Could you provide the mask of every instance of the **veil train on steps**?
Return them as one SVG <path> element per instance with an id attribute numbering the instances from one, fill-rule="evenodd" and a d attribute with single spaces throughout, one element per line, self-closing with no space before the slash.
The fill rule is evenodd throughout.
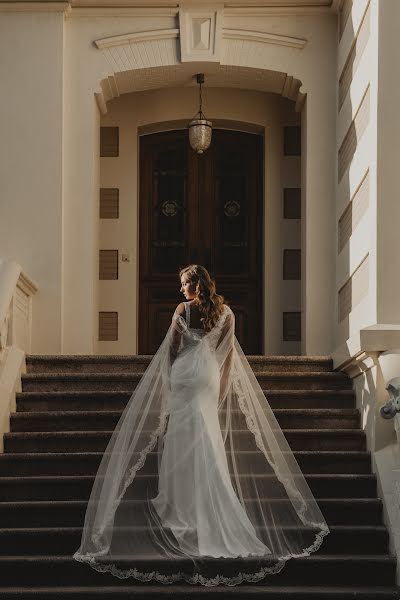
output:
<path id="1" fill-rule="evenodd" d="M 306 556 L 318 549 L 329 530 L 325 520 L 243 351 L 235 335 L 235 319 L 233 311 L 225 304 L 223 313 L 211 332 L 190 328 L 189 323 L 175 311 L 165 337 L 129 400 L 111 436 L 97 472 L 86 511 L 81 543 L 73 558 L 101 572 L 108 572 L 117 577 L 170 584 L 180 580 L 205 586 L 236 585 L 244 581 L 255 582 L 280 571 L 289 559 Z"/>

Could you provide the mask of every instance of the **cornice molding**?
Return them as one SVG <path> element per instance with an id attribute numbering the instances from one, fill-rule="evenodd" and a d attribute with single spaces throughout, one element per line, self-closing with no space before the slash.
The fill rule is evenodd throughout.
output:
<path id="1" fill-rule="evenodd" d="M 180 34 L 180 29 L 164 29 L 162 30 L 154 30 L 130 33 L 100 39 L 94 41 L 95 46 L 101 50 L 109 48 L 127 45 L 142 42 L 154 41 L 164 39 L 178 39 Z M 306 39 L 292 37 L 263 32 L 235 29 L 224 29 L 222 34 L 224 39 L 244 40 L 245 41 L 285 46 L 297 49 L 303 49 L 307 43 Z"/>
<path id="2" fill-rule="evenodd" d="M 178 6 L 164 7 L 151 7 L 145 8 L 126 5 L 113 7 L 109 6 L 78 6 L 72 5 L 70 12 L 70 16 L 75 17 L 85 17 L 89 16 L 96 17 L 115 17 L 122 16 L 145 17 L 176 16 L 179 12 Z M 241 18 L 245 16 L 252 17 L 292 17 L 303 16 L 330 16 L 334 13 L 337 14 L 339 10 L 334 10 L 330 7 L 305 7 L 262 7 L 236 8 L 232 7 L 224 8 L 224 15 L 230 17 L 237 17 Z"/>
<path id="3" fill-rule="evenodd" d="M 262 6 L 240 7 L 235 7 L 230 6 L 225 7 L 224 14 L 230 17 L 242 17 L 246 16 L 253 17 L 268 17 L 284 16 L 288 17 L 293 16 L 305 16 L 326 15 L 330 15 L 334 12 L 339 12 L 332 10 L 332 7 L 328 6 L 300 6 L 296 7 L 274 6 L 266 7 Z"/>
<path id="4" fill-rule="evenodd" d="M 65 12 L 70 9 L 70 5 L 68 1 L 52 2 L 39 2 L 33 1 L 31 2 L 0 2 L 0 12 Z"/>
<path id="5" fill-rule="evenodd" d="M 175 39 L 179 37 L 179 29 L 166 29 L 164 30 L 154 30 L 124 34 L 96 40 L 94 42 L 97 48 L 102 49 L 120 46 L 128 45 L 133 43 L 153 41 L 164 39 Z"/>
<path id="6" fill-rule="evenodd" d="M 168 0 L 155 2 L 147 7 L 143 6 L 143 0 L 118 0 L 113 6 L 113 0 L 54 0 L 27 0 L 29 1 L 11 0 L 4 2 L 0 1 L 0 12 L 53 11 L 68 12 L 68 17 L 87 17 L 132 16 L 143 17 L 164 16 L 176 16 L 179 11 L 179 0 L 175 3 Z M 253 17 L 272 16 L 306 16 L 339 14 L 342 0 L 332 0 L 330 5 L 306 4 L 297 7 L 294 3 L 283 1 L 279 4 L 271 6 L 261 5 L 257 6 L 251 5 L 246 7 L 246 0 L 240 3 L 224 2 L 224 12 L 226 16 L 233 17 L 249 16 Z M 199 0 L 197 4 L 200 8 L 204 4 Z M 191 6 L 196 6 L 196 2 L 190 1 Z M 180 4 L 184 6 L 185 2 Z"/>
<path id="7" fill-rule="evenodd" d="M 223 38 L 232 39 L 271 44 L 290 47 L 298 49 L 303 49 L 307 43 L 306 39 L 291 37 L 265 32 L 236 29 L 227 29 L 223 28 Z"/>
<path id="8" fill-rule="evenodd" d="M 107 18 L 124 17 L 144 18 L 163 17 L 173 17 L 177 16 L 179 12 L 178 8 L 168 7 L 161 7 L 157 9 L 134 7 L 135 6 L 128 7 L 75 7 L 71 8 L 68 15 L 70 18 L 91 17 L 103 17 Z"/>
<path id="9" fill-rule="evenodd" d="M 118 87 L 122 89 L 122 93 L 127 93 L 128 81 L 123 77 L 124 72 L 133 72 L 138 69 L 150 69 L 154 67 L 166 67 L 183 65 L 182 52 L 179 42 L 182 38 L 182 30 L 177 28 L 152 30 L 132 32 L 94 40 L 93 45 L 103 52 L 111 68 L 110 73 L 115 73 L 103 80 L 100 89 L 96 93 L 97 104 L 101 113 L 106 114 L 108 101 L 120 94 Z M 224 40 L 224 52 L 217 56 L 212 54 L 203 58 L 204 63 L 214 63 L 226 64 L 226 53 L 229 57 L 232 44 L 239 40 L 241 57 L 239 63 L 243 67 L 251 67 L 264 68 L 268 61 L 268 45 L 276 45 L 291 49 L 302 50 L 307 43 L 306 39 L 280 35 L 268 32 L 227 28 L 220 31 L 220 39 Z M 303 82 L 291 75 L 286 75 L 282 89 L 275 92 L 295 102 L 295 110 L 300 112 L 306 97 L 306 90 Z M 257 55 L 257 63 L 252 62 Z M 260 48 L 261 43 L 265 48 Z M 129 46 L 129 52 L 125 51 Z"/>
<path id="10" fill-rule="evenodd" d="M 220 0 L 155 0 L 71 0 L 72 7 L 88 7 L 92 8 L 105 7 L 119 8 L 136 7 L 142 7 L 147 6 L 147 9 L 157 11 L 164 8 L 171 8 L 187 6 L 195 6 L 202 8 L 212 5 L 218 2 L 231 14 L 235 13 L 246 12 L 257 14 L 263 13 L 268 14 L 276 13 L 281 14 L 317 14 L 322 12 L 329 13 L 338 11 L 341 0 L 331 0 L 327 2 L 320 0 L 229 0 L 222 2 Z"/>

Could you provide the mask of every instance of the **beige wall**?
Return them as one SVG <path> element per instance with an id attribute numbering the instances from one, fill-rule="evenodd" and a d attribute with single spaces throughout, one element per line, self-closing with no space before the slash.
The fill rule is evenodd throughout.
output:
<path id="1" fill-rule="evenodd" d="M 307 43 L 301 51 L 273 44 L 255 44 L 230 40 L 224 42 L 223 63 L 228 69 L 223 77 L 239 76 L 244 87 L 258 87 L 263 80 L 262 70 L 267 66 L 267 70 L 286 73 L 303 81 L 302 91 L 307 94 L 306 108 L 311 116 L 304 139 L 310 149 L 305 166 L 308 177 L 302 176 L 304 209 L 307 205 L 308 223 L 302 230 L 303 266 L 302 296 L 308 300 L 303 306 L 302 343 L 282 348 L 280 325 L 276 320 L 277 311 L 285 303 L 291 305 L 294 282 L 288 282 L 283 295 L 282 288 L 271 290 L 277 279 L 272 276 L 281 258 L 271 262 L 270 278 L 266 273 L 266 284 L 269 288 L 270 305 L 266 309 L 266 352 L 300 352 L 306 354 L 326 354 L 332 347 L 334 296 L 334 165 L 335 147 L 325 141 L 335 137 L 335 19 L 333 15 L 290 16 L 282 17 L 235 16 L 231 14 L 224 19 L 224 27 L 293 36 L 305 39 Z M 183 76 L 184 87 L 189 84 L 191 75 L 199 69 L 199 65 L 179 65 L 179 46 L 171 42 L 166 53 L 162 55 L 162 44 L 149 42 L 141 50 L 133 46 L 118 50 L 111 48 L 95 53 L 92 46 L 86 54 L 97 73 L 102 56 L 102 90 L 111 90 L 117 81 L 123 91 L 145 87 L 170 87 Z M 138 21 L 127 20 L 119 22 L 116 17 L 110 24 L 104 16 L 101 20 L 102 28 L 97 28 L 95 22 L 82 18 L 71 18 L 71 28 L 78 27 L 80 40 L 92 39 L 136 31 L 148 31 L 155 28 L 155 23 L 146 15 Z M 177 27 L 177 21 L 168 15 L 157 19 L 157 29 Z M 202 70 L 215 76 L 217 65 L 201 64 Z M 151 122 L 166 118 L 157 116 L 157 106 L 152 106 L 154 113 L 149 118 Z M 273 152 L 267 145 L 265 154 L 273 159 Z M 161 54 L 164 58 L 162 68 L 156 60 Z M 277 230 L 270 230 L 270 239 L 277 235 Z M 273 140 L 275 134 L 273 129 L 267 138 Z M 130 299 L 136 293 L 130 288 Z M 186 114 L 189 119 L 192 115 L 192 111 Z M 277 245 L 277 253 L 282 249 Z"/>
<path id="2" fill-rule="evenodd" d="M 0 18 L 0 67 L 3 83 L 0 104 L 1 131 L 0 150 L 0 257 L 17 261 L 38 284 L 39 290 L 34 299 L 32 342 L 32 351 L 36 353 L 58 353 L 61 347 L 62 297 L 61 285 L 62 271 L 63 131 L 63 48 L 64 26 L 62 13 L 1 13 Z"/>
<path id="3" fill-rule="evenodd" d="M 336 217 L 338 221 L 357 196 L 359 186 L 365 177 L 369 177 L 369 188 L 361 218 L 357 217 L 357 224 L 352 229 L 350 237 L 337 258 L 337 289 L 350 279 L 360 262 L 368 255 L 367 281 L 358 280 L 353 291 L 356 299 L 347 317 L 338 323 L 335 337 L 334 366 L 345 369 L 353 379 L 362 426 L 367 435 L 367 447 L 371 451 L 372 467 L 377 478 L 378 492 L 384 502 L 384 519 L 390 531 L 390 550 L 400 559 L 400 531 L 398 521 L 399 447 L 394 428 L 394 420 L 386 421 L 380 415 L 380 408 L 388 399 L 386 388 L 389 379 L 400 376 L 397 331 L 400 323 L 397 227 L 400 216 L 397 188 L 398 171 L 400 160 L 400 125 L 396 115 L 400 98 L 400 85 L 394 75 L 398 66 L 397 32 L 400 19 L 400 3 L 396 0 L 357 0 L 352 4 L 347 23 L 338 45 L 338 80 L 345 71 L 347 59 L 356 53 L 364 34 L 363 51 L 357 58 L 348 93 L 338 113 L 338 150 L 357 115 L 364 93 L 369 90 L 370 102 L 367 126 L 362 134 L 357 130 L 355 150 L 342 180 L 337 187 Z M 395 356 L 390 375 L 384 373 L 385 362 L 391 355 Z M 365 28 L 368 12 L 370 32 L 366 44 Z M 350 8 L 350 1 L 345 0 L 345 7 Z"/>
<path id="4" fill-rule="evenodd" d="M 120 51 L 121 63 L 116 64 L 109 50 L 100 51 L 93 42 L 102 38 L 136 32 L 149 32 L 179 27 L 178 15 L 174 9 L 138 10 L 72 9 L 67 15 L 49 11 L 58 8 L 50 3 L 48 12 L 35 12 L 29 5 L 21 4 L 18 12 L 2 12 L 2 57 L 10 57 L 2 64 L 13 65 L 7 96 L 2 95 L 5 139 L 15 140 L 11 146 L 3 146 L 4 189 L 6 198 L 16 199 L 16 203 L 7 201 L 4 212 L 0 253 L 20 261 L 40 286 L 34 307 L 37 317 L 34 324 L 33 351 L 87 354 L 102 351 L 97 343 L 97 315 L 99 308 L 98 271 L 99 225 L 97 217 L 99 181 L 98 112 L 94 98 L 121 70 L 126 85 L 163 88 L 172 86 L 184 67 L 187 78 L 200 67 L 198 63 L 180 63 L 179 39 L 171 39 L 167 54 L 157 53 L 157 42 Z M 234 73 L 239 79 L 238 87 L 270 89 L 293 77 L 303 82 L 302 92 L 307 94 L 308 126 L 304 136 L 310 150 L 304 169 L 308 176 L 302 178 L 309 220 L 302 230 L 304 273 L 302 296 L 307 296 L 301 350 L 304 354 L 325 354 L 332 348 L 333 255 L 334 220 L 332 216 L 334 146 L 325 142 L 335 137 L 335 18 L 333 14 L 273 15 L 245 15 L 228 11 L 223 24 L 225 28 L 250 32 L 245 39 L 224 38 L 220 63 L 202 63 L 205 73 L 220 68 L 221 80 L 230 83 Z M 265 281 L 271 300 L 266 326 L 266 352 L 278 352 L 278 333 L 273 320 L 280 302 L 286 302 L 293 290 L 270 290 L 275 281 L 273 260 Z M 283 166 L 274 151 L 278 144 L 279 120 L 267 128 L 266 160 L 278 170 Z M 306 40 L 302 48 L 269 41 L 269 33 Z M 266 194 L 277 198 L 281 184 L 271 176 Z M 148 122 L 160 119 L 156 104 Z M 269 219 L 266 237 L 277 235 Z M 253 40 L 251 31 L 267 36 L 261 41 Z M 35 239 L 28 244 L 33 228 Z M 129 300 L 137 293 L 131 290 Z M 19 215 L 28 215 L 25 222 Z M 18 235 L 9 235 L 13 228 Z"/>
<path id="5" fill-rule="evenodd" d="M 120 249 L 119 277 L 117 281 L 100 281 L 100 310 L 113 310 L 118 312 L 120 337 L 117 342 L 99 342 L 98 349 L 99 353 L 135 353 L 137 348 L 138 290 L 138 187 L 139 183 L 138 164 L 138 130 L 141 126 L 183 119 L 189 121 L 197 109 L 197 90 L 193 88 L 159 90 L 126 95 L 109 103 L 107 114 L 102 117 L 102 125 L 119 126 L 120 146 L 119 158 L 101 158 L 101 187 L 119 187 L 120 215 L 119 220 L 107 219 L 101 220 L 100 239 L 100 249 Z M 242 90 L 204 88 L 204 109 L 211 120 L 225 119 L 261 126 L 265 133 L 265 189 L 264 208 L 265 253 L 263 261 L 264 266 L 265 346 L 267 353 L 283 354 L 300 352 L 300 343 L 282 342 L 282 310 L 300 310 L 300 281 L 282 281 L 282 262 L 283 248 L 298 248 L 300 243 L 300 221 L 287 222 L 283 219 L 282 200 L 283 185 L 290 186 L 300 185 L 300 157 L 283 157 L 282 146 L 282 125 L 298 124 L 300 115 L 294 111 L 292 103 L 272 94 Z M 131 262 L 121 262 L 121 252 L 128 250 Z"/>
<path id="6" fill-rule="evenodd" d="M 100 115 L 94 95 L 99 83 L 99 76 L 102 72 L 102 63 L 88 39 L 87 23 L 85 18 L 72 24 L 67 20 L 65 25 L 64 116 L 64 137 L 63 154 L 64 158 L 63 201 L 63 267 L 62 290 L 62 340 L 60 352 L 67 354 L 91 354 L 96 352 L 98 333 L 98 248 L 99 244 L 98 197 L 100 170 L 99 132 L 100 122 Z"/>

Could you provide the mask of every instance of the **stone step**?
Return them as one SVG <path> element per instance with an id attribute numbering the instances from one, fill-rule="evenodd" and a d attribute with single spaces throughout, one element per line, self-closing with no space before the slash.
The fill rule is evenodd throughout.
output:
<path id="1" fill-rule="evenodd" d="M 119 598 L 185 600 L 206 594 L 208 600 L 234 595 L 237 600 L 249 600 L 250 596 L 271 600 L 400 600 L 400 594 L 396 584 L 396 560 L 389 554 L 387 529 L 382 524 L 382 501 L 376 497 L 376 477 L 371 472 L 371 459 L 355 402 L 351 379 L 343 373 L 334 371 L 330 357 L 246 356 L 331 530 L 318 552 L 288 562 L 283 570 L 254 584 L 209 587 L 189 585 L 182 581 L 172 585 L 157 584 L 154 580 L 143 583 L 132 577 L 121 579 L 79 563 L 71 557 L 79 545 L 88 501 L 98 467 L 111 435 L 125 407 L 153 356 L 48 356 L 28 355 L 26 359 L 27 373 L 22 376 L 22 391 L 16 394 L 16 411 L 10 417 L 10 432 L 4 435 L 4 454 L 0 455 L 0 538 L 1 600 L 15 598 L 109 600 Z M 279 485 L 265 470 L 266 460 L 255 448 L 254 435 L 247 429 L 242 413 L 238 411 L 233 413 L 242 455 L 247 455 L 261 482 L 261 503 L 284 503 L 279 497 Z M 139 501 L 122 500 L 118 510 L 124 511 L 131 528 L 144 526 L 144 493 L 157 491 L 157 453 L 152 451 L 134 481 Z M 249 570 L 255 559 L 208 559 L 209 572 L 225 574 Z M 170 561 L 150 561 L 143 557 L 134 563 L 140 571 L 170 571 Z M 131 558 L 119 562 L 126 568 L 131 568 Z"/>
<path id="2" fill-rule="evenodd" d="M 131 396 L 131 391 L 95 391 L 27 392 L 17 392 L 16 397 L 16 409 L 18 413 L 27 411 L 44 412 L 48 411 L 89 410 L 93 411 L 102 410 L 123 410 Z M 280 390 L 270 389 L 263 391 L 272 409 L 292 409 L 355 408 L 355 391 L 351 389 L 296 390 Z"/>
<path id="3" fill-rule="evenodd" d="M 21 376 L 22 391 L 26 392 L 35 391 L 93 390 L 118 390 L 133 391 L 142 377 L 140 373 L 38 373 L 27 373 Z M 260 371 L 256 373 L 258 382 L 263 389 L 285 389 L 290 390 L 297 389 L 301 390 L 312 389 L 352 389 L 351 379 L 342 372 L 290 372 L 278 371 L 274 372 Z"/>
<path id="4" fill-rule="evenodd" d="M 39 547 L 42 556 L 53 555 L 72 555 L 80 545 L 82 534 L 82 526 L 80 527 L 11 528 L 0 528 L 0 556 L 16 555 L 23 550 L 24 555 L 36 555 Z M 322 554 L 338 554 L 349 555 L 353 554 L 366 555 L 386 554 L 388 550 L 388 533 L 386 528 L 382 526 L 355 526 L 332 526 L 328 534 L 318 552 Z M 136 528 L 141 530 L 146 528 L 132 526 L 124 529 L 128 535 L 129 530 Z M 282 527 L 283 532 L 288 528 Z M 118 526 L 116 529 L 121 530 Z"/>
<path id="5" fill-rule="evenodd" d="M 0 527 L 77 527 L 83 524 L 87 506 L 87 501 L 77 500 L 71 500 L 65 501 L 61 500 L 49 501 L 22 501 L 0 502 Z M 380 525 L 382 521 L 382 500 L 377 498 L 316 498 L 317 503 L 329 526 L 336 525 Z M 122 500 L 119 510 L 126 505 L 126 510 L 136 516 L 143 508 L 143 503 L 134 501 Z M 282 504 L 282 500 L 274 499 L 267 502 L 278 502 Z M 135 524 L 140 522 L 140 516 L 138 520 L 131 523 Z"/>
<path id="6" fill-rule="evenodd" d="M 112 434 L 111 431 L 74 431 L 32 432 L 8 432 L 4 434 L 4 453 L 49 452 L 104 452 Z M 339 450 L 364 450 L 366 443 L 365 433 L 358 429 L 282 429 L 283 433 L 292 450 Z M 244 450 L 254 449 L 254 435 L 248 430 L 243 430 L 240 436 L 240 447 Z"/>
<path id="7" fill-rule="evenodd" d="M 108 431 L 115 428 L 123 411 L 81 411 L 60 411 L 32 413 L 10 413 L 10 428 L 11 432 L 70 431 L 96 431 L 103 430 Z M 327 409 L 274 409 L 274 414 L 281 428 L 290 429 L 324 429 L 354 429 L 358 427 L 360 414 L 357 409 Z M 234 410 L 232 414 L 233 421 L 237 427 L 240 423 L 245 427 L 246 423 L 244 414 L 239 410 Z M 159 413 L 150 411 L 148 421 L 149 429 L 153 423 L 155 428 L 159 420 Z M 221 412 L 226 415 L 226 410 Z"/>
<path id="8" fill-rule="evenodd" d="M 32 373 L 45 373 L 54 372 L 58 373 L 73 372 L 144 372 L 151 362 L 153 355 L 44 355 L 26 355 L 27 372 Z M 254 371 L 260 370 L 267 371 L 333 371 L 333 362 L 331 358 L 324 356 L 275 356 L 247 355 L 246 357 Z"/>
<path id="9" fill-rule="evenodd" d="M 49 476 L 28 476 L 0 477 L 0 501 L 57 500 L 88 500 L 93 485 L 94 476 L 82 475 L 63 476 L 57 475 Z M 376 476 L 372 474 L 313 474 L 304 476 L 314 496 L 314 497 L 325 498 L 369 498 L 376 497 Z M 276 490 L 272 484 L 271 478 L 267 475 L 261 475 L 265 498 L 276 498 Z M 137 474 L 135 484 L 143 492 L 149 487 L 149 477 Z M 153 477 L 150 483 L 156 489 L 157 479 Z"/>
<path id="10" fill-rule="evenodd" d="M 178 600 L 222 600 L 229 597 L 238 600 L 362 600 L 400 600 L 400 588 L 392 586 L 377 587 L 373 586 L 334 586 L 330 588 L 317 586 L 274 586 L 270 588 L 265 585 L 242 584 L 237 586 L 229 586 L 219 585 L 215 587 L 194 586 L 186 584 L 156 585 L 147 584 L 146 586 L 134 587 L 134 583 L 128 584 L 117 586 L 107 586 L 100 584 L 96 586 L 79 586 L 69 587 L 56 585 L 55 587 L 22 587 L 14 588 L 0 587 L 0 596 L 2 600 L 30 599 L 41 600 L 133 600 Z"/>
<path id="11" fill-rule="evenodd" d="M 89 475 L 96 474 L 104 453 L 100 452 L 54 453 L 6 453 L 0 454 L 0 475 L 5 476 L 13 475 L 18 476 L 43 475 Z M 371 458 L 369 452 L 315 451 L 317 452 L 295 451 L 294 455 L 303 473 L 315 474 L 320 473 L 332 474 L 342 473 L 367 474 L 371 472 Z M 254 473 L 264 474 L 269 468 L 264 455 L 257 451 L 243 451 L 239 453 L 243 458 L 242 469 L 246 469 L 242 474 L 246 474 L 249 464 L 251 464 Z M 157 474 L 158 452 L 149 452 L 145 463 L 140 472 L 149 475 Z M 230 459 L 228 453 L 228 464 L 230 465 Z"/>
<path id="12" fill-rule="evenodd" d="M 282 570 L 254 584 L 264 590 L 265 584 L 270 588 L 282 585 L 338 586 L 342 585 L 365 586 L 395 586 L 396 560 L 390 555 L 324 555 L 320 553 L 288 561 Z M 2 574 L 2 586 L 20 586 L 22 575 L 24 586 L 49 586 L 53 585 L 64 586 L 76 581 L 81 585 L 104 585 L 115 586 L 126 585 L 126 579 L 121 579 L 109 573 L 99 573 L 87 564 L 82 564 L 70 557 L 56 555 L 52 556 L 22 556 L 0 556 L 0 570 Z M 208 559 L 207 564 L 210 573 L 221 573 L 228 577 L 233 567 L 245 571 L 258 566 L 260 560 L 248 558 L 230 560 L 224 564 L 224 559 Z M 158 571 L 162 573 L 170 570 L 170 559 L 156 561 L 143 558 L 135 560 L 135 567 L 140 571 Z M 117 564 L 126 569 L 132 567 L 132 559 L 119 560 Z M 183 570 L 186 566 L 177 559 L 176 564 L 176 571 Z M 141 582 L 132 578 L 136 587 L 146 586 L 147 582 Z"/>

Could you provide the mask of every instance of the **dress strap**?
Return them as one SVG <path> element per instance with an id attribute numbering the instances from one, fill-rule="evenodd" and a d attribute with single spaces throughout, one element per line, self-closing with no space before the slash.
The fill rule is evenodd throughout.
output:
<path id="1" fill-rule="evenodd" d="M 186 317 L 186 321 L 188 328 L 190 325 L 190 310 L 189 303 L 187 302 L 185 302 Z"/>

